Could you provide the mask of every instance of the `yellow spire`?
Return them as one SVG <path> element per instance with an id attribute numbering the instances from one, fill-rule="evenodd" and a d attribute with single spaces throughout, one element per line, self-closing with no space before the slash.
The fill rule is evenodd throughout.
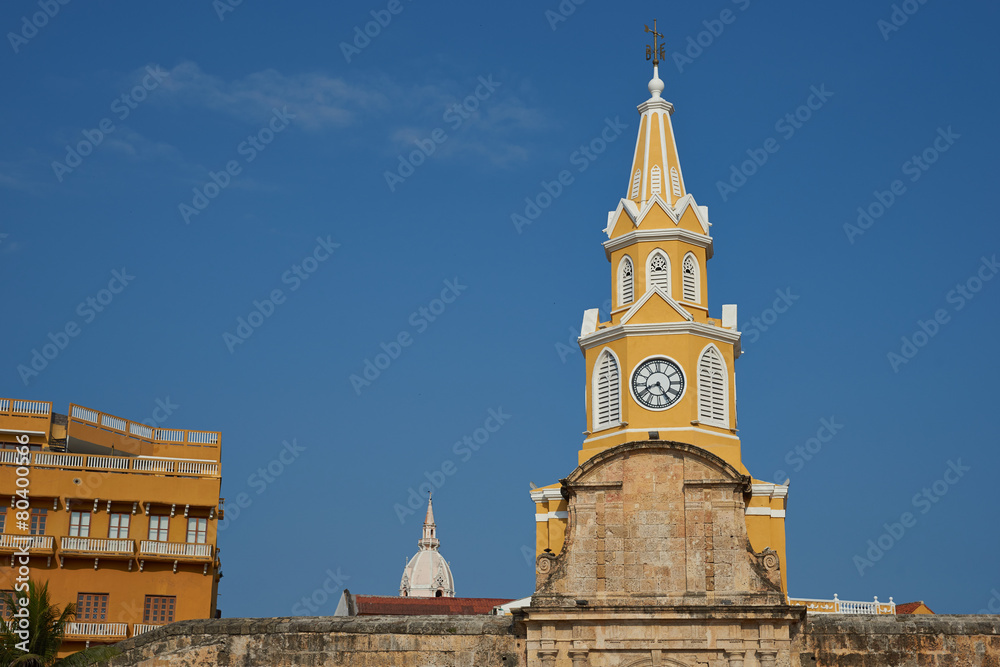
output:
<path id="1" fill-rule="evenodd" d="M 647 60 L 653 61 L 653 76 L 648 85 L 651 98 L 638 107 L 641 117 L 634 159 L 632 164 L 626 197 L 641 206 L 658 194 L 667 205 L 672 205 L 686 193 L 670 118 L 673 111 L 673 105 L 660 97 L 665 85 L 658 75 L 659 60 L 663 57 L 664 45 L 658 42 L 664 36 L 656 31 L 656 21 L 652 30 L 645 25 L 646 32 L 653 33 L 654 44 L 646 48 Z"/>

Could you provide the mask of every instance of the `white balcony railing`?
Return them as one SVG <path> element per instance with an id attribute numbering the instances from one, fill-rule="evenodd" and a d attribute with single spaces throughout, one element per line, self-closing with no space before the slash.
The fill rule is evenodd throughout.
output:
<path id="1" fill-rule="evenodd" d="M 213 461 L 179 460 L 164 458 L 72 454 L 49 452 L 32 452 L 30 465 L 44 467 L 92 469 L 103 471 L 130 471 L 215 477 L 219 476 L 219 464 Z M 0 449 L 0 464 L 21 465 L 24 459 L 14 449 Z"/>
<path id="2" fill-rule="evenodd" d="M 92 455 L 87 457 L 87 466 L 92 468 L 108 470 L 128 470 L 130 467 L 130 461 L 129 457 L 108 456 L 96 456 Z"/>
<path id="3" fill-rule="evenodd" d="M 877 595 L 872 602 L 856 601 L 843 601 L 835 594 L 833 600 L 798 599 L 794 598 L 789 599 L 790 604 L 806 606 L 808 612 L 823 613 L 858 614 L 864 615 L 895 614 L 895 604 L 891 596 L 888 603 L 879 603 Z"/>
<path id="4" fill-rule="evenodd" d="M 36 415 L 49 415 L 51 412 L 51 402 L 32 401 L 13 399 L 9 404 L 7 399 L 3 399 L 3 403 L 0 407 L 0 411 L 6 412 L 9 406 L 12 407 L 11 412 L 15 414 Z"/>
<path id="5" fill-rule="evenodd" d="M 34 535 L 0 534 L 0 548 L 9 549 L 19 549 L 24 545 L 25 541 L 30 541 L 30 550 L 44 549 L 51 550 L 53 547 L 53 536 L 39 535 Z"/>
<path id="6" fill-rule="evenodd" d="M 60 548 L 64 551 L 78 551 L 107 554 L 134 553 L 135 550 L 134 541 L 130 539 L 115 539 L 72 537 L 62 537 L 60 540 Z"/>
<path id="7" fill-rule="evenodd" d="M 124 639 L 127 635 L 127 623 L 102 623 L 80 622 L 71 622 L 66 625 L 66 636 L 109 638 L 114 639 Z"/>
<path id="8" fill-rule="evenodd" d="M 208 544 L 181 543 L 177 542 L 146 541 L 141 541 L 140 546 L 140 555 L 151 555 L 185 557 L 200 558 L 211 558 L 213 554 L 212 545 Z"/>
<path id="9" fill-rule="evenodd" d="M 163 627 L 162 625 L 144 624 L 140 624 L 136 623 L 138 624 L 133 624 L 133 636 L 135 636 L 157 629 L 155 628 Z"/>

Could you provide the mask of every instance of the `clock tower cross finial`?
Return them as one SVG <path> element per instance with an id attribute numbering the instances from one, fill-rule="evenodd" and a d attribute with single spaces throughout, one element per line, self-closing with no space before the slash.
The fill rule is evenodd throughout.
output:
<path id="1" fill-rule="evenodd" d="M 659 43 L 657 39 L 662 39 L 664 35 L 657 32 L 656 19 L 654 19 L 654 25 L 652 30 L 645 24 L 645 32 L 652 33 L 654 40 L 653 46 L 646 45 L 646 57 L 647 61 L 652 60 L 654 67 L 657 67 L 661 59 L 665 59 L 664 50 L 664 45 Z"/>

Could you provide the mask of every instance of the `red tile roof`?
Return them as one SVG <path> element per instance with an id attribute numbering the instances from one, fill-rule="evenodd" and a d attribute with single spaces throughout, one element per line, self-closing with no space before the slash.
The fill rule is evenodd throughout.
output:
<path id="1" fill-rule="evenodd" d="M 429 598 L 355 595 L 354 599 L 357 607 L 357 615 L 466 615 L 489 614 L 495 606 L 501 605 L 514 601 L 510 599 L 478 598 Z"/>
<path id="2" fill-rule="evenodd" d="M 918 601 L 916 602 L 902 603 L 896 605 L 896 614 L 911 614 L 922 605 L 926 606 L 923 601 Z M 927 606 L 928 611 L 933 614 L 933 611 Z"/>

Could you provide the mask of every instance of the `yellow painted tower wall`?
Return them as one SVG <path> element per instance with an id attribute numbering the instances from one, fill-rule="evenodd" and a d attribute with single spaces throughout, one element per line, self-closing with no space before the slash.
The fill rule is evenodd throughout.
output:
<path id="1" fill-rule="evenodd" d="M 671 120 L 673 106 L 658 96 L 663 85 L 655 74 L 650 84 L 651 99 L 639 106 L 641 120 L 626 195 L 608 216 L 605 256 L 610 264 L 612 307 L 608 321 L 599 322 L 596 309 L 586 312 L 579 341 L 586 367 L 586 429 L 577 464 L 604 450 L 628 442 L 656 438 L 687 443 L 706 449 L 749 476 L 743 463 L 737 426 L 735 364 L 740 354 L 740 335 L 736 328 L 735 306 L 724 306 L 722 318 L 709 317 L 707 264 L 714 253 L 707 208 L 699 206 L 684 186 Z M 758 552 L 770 547 L 780 555 L 783 589 L 788 591 L 784 525 L 788 486 L 753 480 L 747 502 L 746 524 L 751 545 Z M 631 385 L 634 371 L 649 358 L 669 359 L 681 368 L 685 381 L 684 391 L 667 408 L 649 409 L 637 401 Z M 567 524 L 567 501 L 560 496 L 558 484 L 531 491 L 536 507 L 536 555 L 548 550 L 558 554 L 562 547 Z M 609 351 L 614 358 L 618 374 L 617 419 L 611 420 L 597 414 L 596 397 L 600 362 Z M 666 256 L 670 270 L 661 270 L 654 285 L 651 268 L 655 252 Z M 724 417 L 703 406 L 701 391 L 724 407 Z M 714 347 L 717 365 L 702 370 L 702 354 Z M 713 383 L 702 378 L 721 365 L 725 380 Z M 626 289 L 624 260 L 631 262 L 631 289 Z M 694 267 L 685 284 L 685 263 L 690 255 Z"/>

